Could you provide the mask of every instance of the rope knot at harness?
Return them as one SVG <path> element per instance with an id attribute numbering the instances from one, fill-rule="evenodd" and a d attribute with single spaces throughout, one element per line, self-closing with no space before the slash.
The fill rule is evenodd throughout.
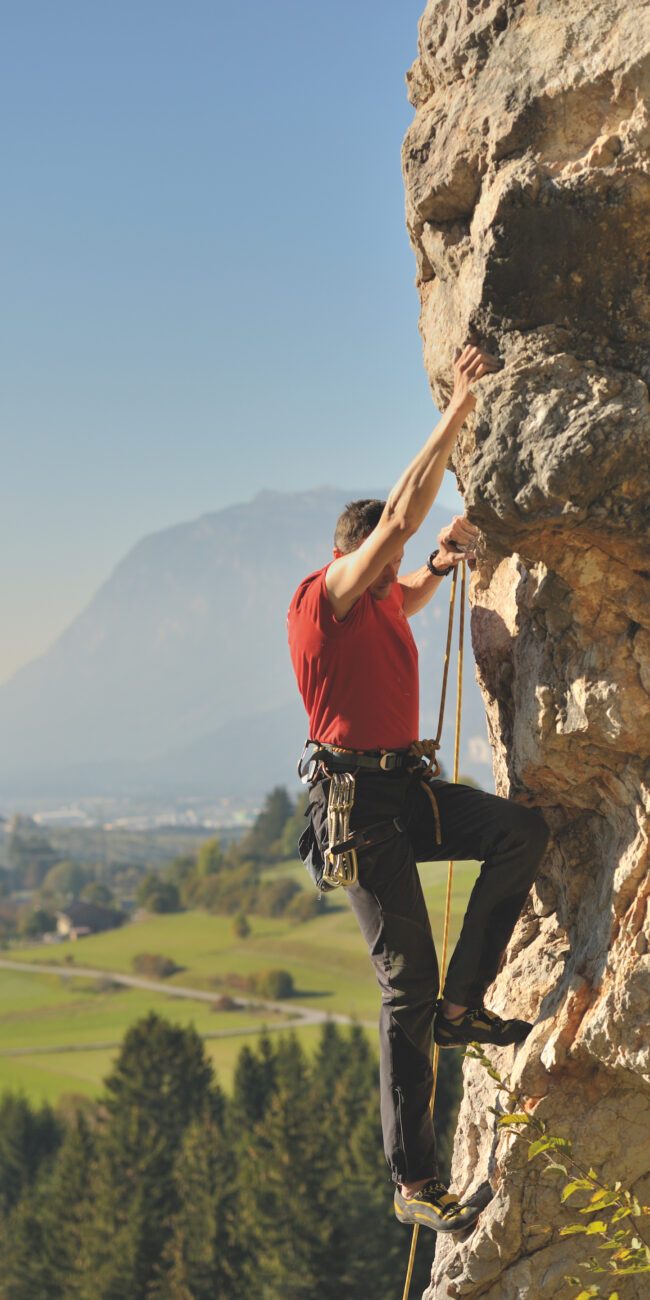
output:
<path id="1" fill-rule="evenodd" d="M 436 842 L 439 846 L 442 842 L 441 826 L 438 805 L 427 778 L 436 776 L 440 774 L 441 768 L 436 756 L 437 751 L 440 747 L 440 739 L 425 740 L 413 741 L 408 751 L 420 762 L 428 759 L 428 766 L 420 771 L 419 784 L 426 794 L 431 804 L 435 822 L 436 832 Z M 417 771 L 417 764 L 413 765 L 412 771 Z"/>
<path id="2" fill-rule="evenodd" d="M 413 741 L 409 748 L 410 753 L 419 760 L 428 760 L 428 765 L 425 772 L 434 776 L 439 776 L 441 769 L 437 757 L 437 752 L 440 748 L 440 737 L 433 739 L 426 739 Z"/>

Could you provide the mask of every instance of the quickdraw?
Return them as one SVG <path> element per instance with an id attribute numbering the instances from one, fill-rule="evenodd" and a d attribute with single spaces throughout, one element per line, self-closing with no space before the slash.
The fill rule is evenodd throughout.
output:
<path id="1" fill-rule="evenodd" d="M 329 848 L 326 855 L 323 880 L 332 886 L 348 886 L 356 884 L 358 877 L 357 849 L 344 847 L 350 835 L 350 816 L 354 801 L 356 780 L 354 775 L 348 771 L 331 774 L 327 816 Z"/>

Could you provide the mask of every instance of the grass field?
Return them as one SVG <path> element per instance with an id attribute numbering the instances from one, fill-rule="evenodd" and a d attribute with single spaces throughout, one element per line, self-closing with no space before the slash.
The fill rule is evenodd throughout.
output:
<path id="1" fill-rule="evenodd" d="M 13 949 L 3 955 L 14 960 L 61 965 L 61 976 L 0 970 L 0 1087 L 22 1088 L 30 1099 L 55 1101 L 62 1092 L 98 1094 L 127 1027 L 151 1009 L 177 1023 L 194 1024 L 201 1034 L 229 1033 L 205 1043 L 223 1086 L 229 1087 L 236 1058 L 245 1042 L 253 1040 L 262 1019 L 273 1025 L 273 1016 L 247 1011 L 215 1013 L 207 1002 L 176 998 L 165 993 L 100 984 L 96 981 L 66 976 L 66 957 L 72 957 L 76 966 L 131 974 L 133 956 L 146 951 L 171 957 L 183 969 L 168 982 L 202 990 L 217 989 L 219 980 L 229 973 L 246 975 L 275 966 L 291 970 L 297 992 L 295 998 L 286 1003 L 288 1016 L 296 1004 L 374 1022 L 378 1012 L 378 996 L 373 973 L 356 922 L 340 892 L 324 907 L 322 916 L 297 926 L 280 919 L 251 918 L 251 934 L 243 941 L 233 936 L 232 919 L 197 911 L 151 917 L 74 944 Z M 447 870 L 446 864 L 427 864 L 420 871 L 440 954 Z M 460 863 L 455 868 L 450 942 L 453 946 L 477 868 L 476 863 Z M 317 1042 L 320 1027 L 308 1025 L 297 1029 L 307 1050 Z M 298 865 L 296 878 L 304 883 L 304 870 Z M 10 1049 L 19 1049 L 26 1054 L 7 1056 Z"/>

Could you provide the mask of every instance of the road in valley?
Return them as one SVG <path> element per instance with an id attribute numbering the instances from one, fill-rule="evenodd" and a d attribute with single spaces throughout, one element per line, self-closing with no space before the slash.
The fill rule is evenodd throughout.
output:
<path id="1" fill-rule="evenodd" d="M 25 973 L 57 975 L 64 979 L 75 978 L 97 979 L 153 992 L 161 992 L 169 996 L 214 1003 L 220 996 L 218 992 L 195 989 L 162 981 L 153 981 L 122 973 L 83 967 L 41 963 L 22 963 L 2 958 L 0 968 Z M 201 1034 L 202 1038 L 220 1038 L 248 1035 L 264 1031 L 268 1032 L 306 1025 L 322 1024 L 329 1021 L 344 1025 L 360 1024 L 375 1029 L 375 1022 L 358 1021 L 348 1016 L 305 1007 L 292 1002 L 289 1009 L 286 1001 L 276 1002 L 238 996 L 233 999 L 233 1010 L 252 1008 L 279 1014 L 284 1018 L 279 1022 L 263 1022 L 245 1027 L 211 1031 Z M 35 1047 L 0 1049 L 0 1055 L 13 1056 L 68 1051 L 82 1051 L 119 1047 L 122 1040 L 114 1042 L 51 1045 Z"/>

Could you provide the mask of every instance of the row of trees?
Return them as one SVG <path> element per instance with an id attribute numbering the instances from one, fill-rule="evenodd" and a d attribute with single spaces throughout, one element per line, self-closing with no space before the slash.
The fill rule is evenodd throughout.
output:
<path id="1" fill-rule="evenodd" d="M 277 787 L 268 795 L 254 824 L 242 839 L 223 848 L 218 838 L 209 839 L 196 853 L 176 858 L 160 873 L 149 873 L 142 881 L 138 891 L 138 903 L 149 910 L 161 912 L 176 911 L 183 907 L 203 907 L 216 913 L 231 915 L 287 916 L 301 922 L 319 914 L 319 896 L 314 892 L 306 893 L 294 878 L 274 873 L 270 878 L 268 869 L 297 856 L 297 839 L 304 825 L 305 797 L 294 804 L 283 787 Z"/>
<path id="2" fill-rule="evenodd" d="M 12 818 L 4 850 L 4 861 L 0 876 L 0 945 L 16 938 L 33 939 L 56 928 L 56 912 L 78 899 L 100 906 L 115 906 L 120 896 L 131 897 L 144 871 L 142 867 L 94 862 L 81 862 L 67 858 L 50 841 L 47 836 L 30 817 L 17 814 Z M 29 903 L 24 900 L 25 893 L 33 896 Z M 105 874 L 108 879 L 98 879 L 99 874 Z M 19 900 L 14 894 L 23 895 Z"/>
<path id="3" fill-rule="evenodd" d="M 0 872 L 0 942 L 15 937 L 34 938 L 56 927 L 56 910 L 79 898 L 101 906 L 119 904 L 123 886 L 141 907 L 157 912 L 173 912 L 185 907 L 203 907 L 226 914 L 249 913 L 266 916 L 288 915 L 299 921 L 316 914 L 317 897 L 306 895 L 294 879 L 279 876 L 271 881 L 265 877 L 266 869 L 296 855 L 296 843 L 304 822 L 304 800 L 293 803 L 284 787 L 276 787 L 268 796 L 252 827 L 243 838 L 224 847 L 218 839 L 211 839 L 195 853 L 177 858 L 161 870 L 145 872 L 136 866 L 126 871 L 122 863 L 114 872 L 113 888 L 104 880 L 97 879 L 98 864 L 62 860 L 41 829 L 29 818 L 17 816 L 12 821 L 6 852 L 7 870 Z M 32 892 L 35 896 L 30 905 L 18 904 L 9 898 L 11 892 Z"/>
<path id="4" fill-rule="evenodd" d="M 152 1014 L 130 1029 L 101 1103 L 87 1106 L 65 1120 L 46 1109 L 34 1113 L 24 1100 L 6 1094 L 0 1106 L 0 1300 L 233 1300 L 254 1295 L 263 1300 L 362 1300 L 394 1300 L 403 1279 L 411 1236 L 393 1218 L 391 1188 L 382 1154 L 378 1117 L 376 1064 L 363 1030 L 325 1024 L 315 1056 L 309 1062 L 295 1037 L 261 1037 L 255 1049 L 242 1049 L 230 1098 L 217 1085 L 201 1039 L 193 1029 L 178 1028 Z M 454 1053 L 444 1053 L 439 1094 L 438 1127 L 449 1137 L 460 1086 Z M 420 1251 L 413 1284 L 415 1293 L 427 1284 L 433 1241 Z"/>

